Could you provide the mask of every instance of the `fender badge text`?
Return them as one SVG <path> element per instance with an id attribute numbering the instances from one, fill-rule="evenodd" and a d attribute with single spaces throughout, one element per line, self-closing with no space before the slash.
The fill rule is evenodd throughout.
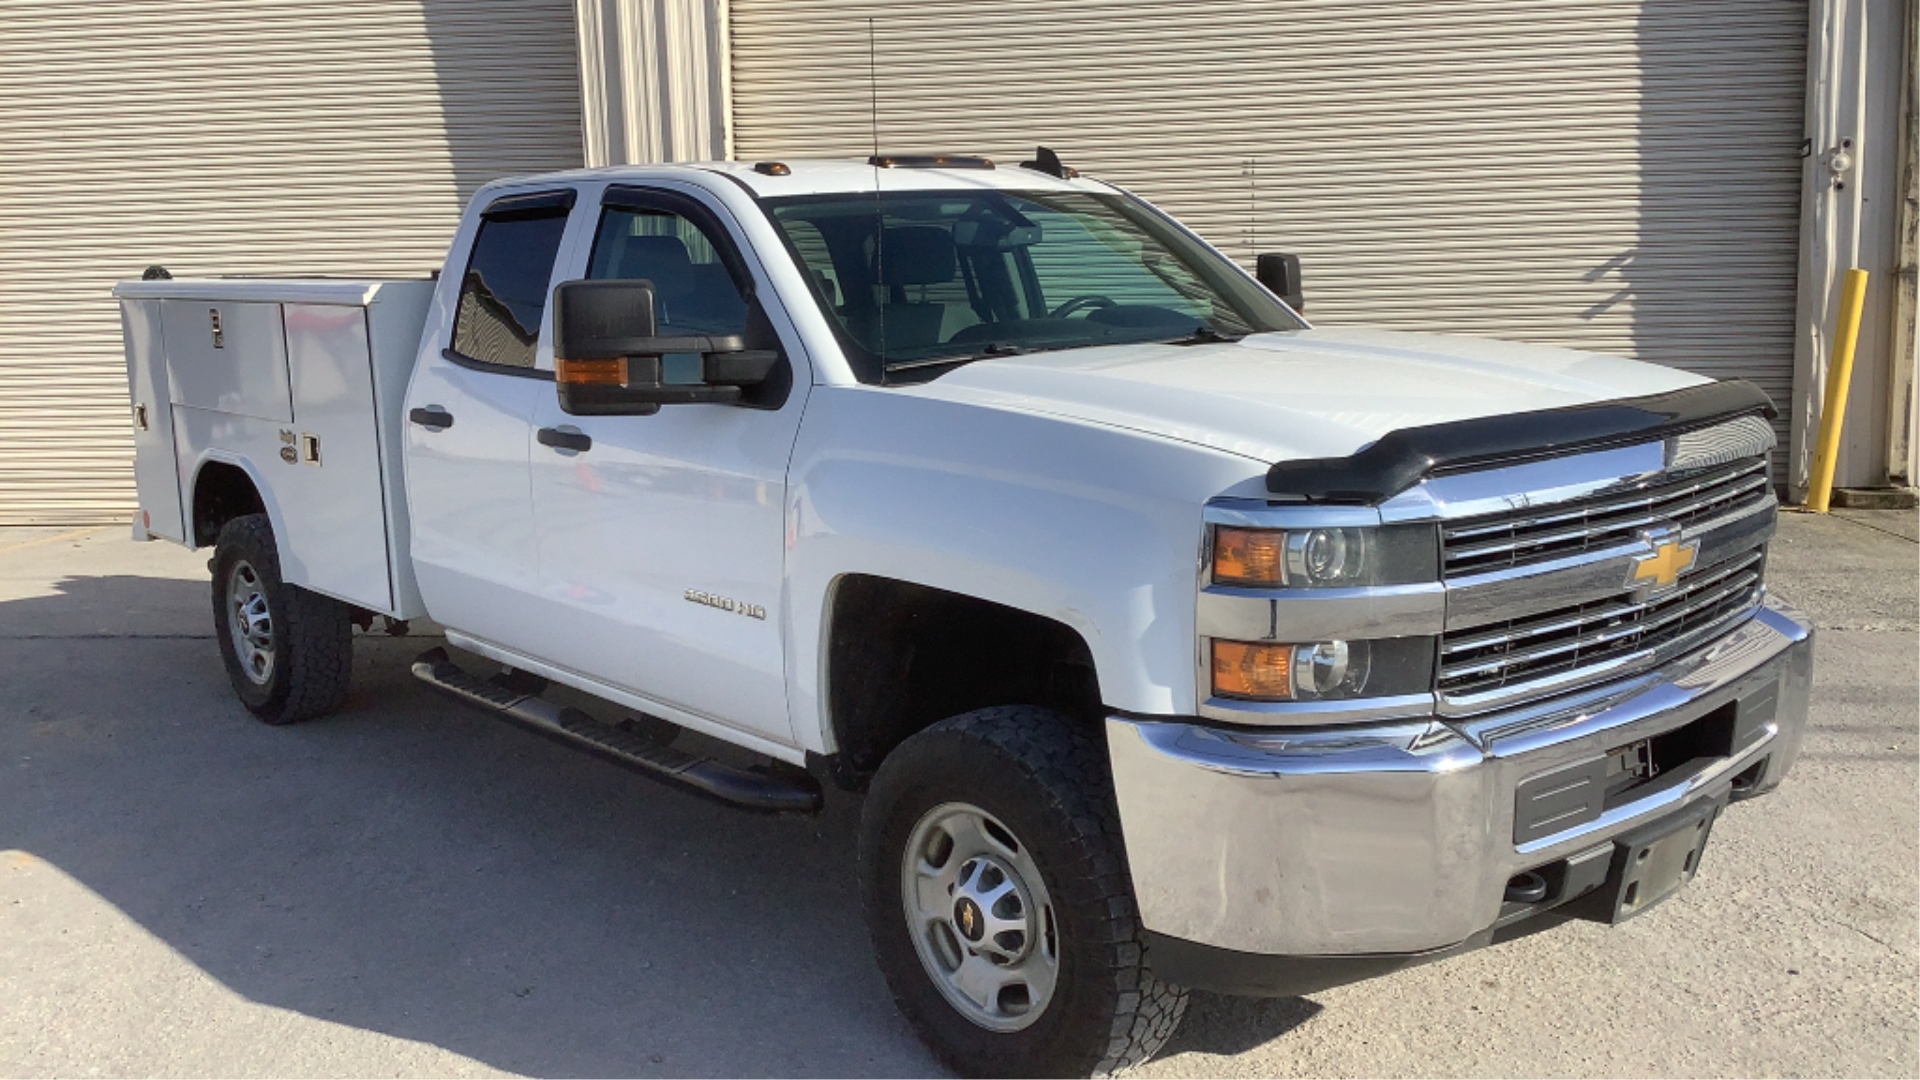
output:
<path id="1" fill-rule="evenodd" d="M 742 603 L 733 599 L 689 588 L 683 596 L 687 601 L 761 620 L 766 619 L 766 610 L 762 606 Z"/>

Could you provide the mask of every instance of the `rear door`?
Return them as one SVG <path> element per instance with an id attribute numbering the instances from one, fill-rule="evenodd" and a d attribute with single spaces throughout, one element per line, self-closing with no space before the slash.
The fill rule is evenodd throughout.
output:
<path id="1" fill-rule="evenodd" d="M 544 318 L 575 192 L 571 188 L 507 196 L 492 203 L 483 214 L 461 274 L 456 311 L 440 341 L 425 342 L 406 400 L 407 482 L 414 567 L 428 612 L 441 623 L 488 641 L 538 655 L 550 651 L 528 609 L 537 573 L 528 466 L 529 420 L 537 403 L 555 398 L 550 364 L 539 366 Z"/>
<path id="2" fill-rule="evenodd" d="M 590 250 L 581 252 L 579 277 L 645 279 L 655 282 L 660 335 L 743 333 L 749 293 L 757 291 L 785 345 L 793 386 L 780 407 L 764 409 L 714 404 L 669 405 L 648 416 L 569 416 L 549 390 L 535 406 L 534 428 L 585 436 L 592 442 L 585 451 L 534 443 L 531 471 L 545 621 L 563 626 L 567 666 L 651 700 L 790 746 L 781 637 L 786 471 L 810 378 L 796 340 L 747 250 L 735 238 L 722 211 L 687 192 L 617 186 L 608 190 Z M 667 381 L 697 381 L 698 356 L 668 356 L 664 364 Z"/>

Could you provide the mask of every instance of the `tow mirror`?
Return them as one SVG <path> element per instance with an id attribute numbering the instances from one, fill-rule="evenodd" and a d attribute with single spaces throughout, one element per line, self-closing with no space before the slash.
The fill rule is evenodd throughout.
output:
<path id="1" fill-rule="evenodd" d="M 718 403 L 777 409 L 785 399 L 791 378 L 770 323 L 756 299 L 747 297 L 746 330 L 744 334 L 660 336 L 657 329 L 654 285 L 648 280 L 576 280 L 557 285 L 554 296 L 555 381 L 561 409 L 571 415 L 652 415 L 664 404 Z M 702 379 L 697 383 L 665 383 L 662 358 L 671 354 L 698 354 Z"/>
<path id="2" fill-rule="evenodd" d="M 1304 312 L 1304 299 L 1302 290 L 1300 261 L 1297 255 L 1281 253 L 1267 253 L 1256 256 L 1256 277 L 1259 282 L 1296 312 Z"/>

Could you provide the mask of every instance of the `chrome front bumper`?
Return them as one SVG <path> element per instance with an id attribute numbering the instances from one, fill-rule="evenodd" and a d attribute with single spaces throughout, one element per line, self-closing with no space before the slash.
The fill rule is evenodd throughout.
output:
<path id="1" fill-rule="evenodd" d="M 1690 806 L 1727 797 L 1738 777 L 1747 796 L 1775 787 L 1794 761 L 1805 724 L 1811 675 L 1812 628 L 1798 613 L 1770 599 L 1749 621 L 1711 645 L 1646 675 L 1578 694 L 1467 719 L 1424 719 L 1334 728 L 1249 730 L 1111 717 L 1107 730 L 1122 827 L 1143 925 L 1155 936 L 1236 953 L 1294 957 L 1346 957 L 1448 950 L 1485 933 L 1502 919 L 1507 884 L 1514 875 L 1609 846 L 1616 835 Z M 1641 794 L 1563 829 L 1516 821 L 1516 796 L 1528 782 L 1724 710 L 1734 713 L 1732 753 L 1646 784 Z"/>

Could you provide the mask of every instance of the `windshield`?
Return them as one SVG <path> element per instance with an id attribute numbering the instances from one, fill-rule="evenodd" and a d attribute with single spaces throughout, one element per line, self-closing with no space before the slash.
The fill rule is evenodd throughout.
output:
<path id="1" fill-rule="evenodd" d="M 926 378 L 967 359 L 1104 344 L 1233 338 L 1252 332 L 1299 329 L 1302 324 L 1272 295 L 1152 210 L 1117 194 L 978 190 L 829 195 L 767 200 L 767 206 L 836 327 L 861 379 L 877 382 L 910 371 Z"/>

